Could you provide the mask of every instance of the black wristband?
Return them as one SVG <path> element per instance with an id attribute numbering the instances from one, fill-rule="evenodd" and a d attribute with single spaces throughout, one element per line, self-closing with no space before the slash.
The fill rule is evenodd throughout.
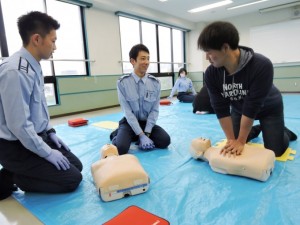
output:
<path id="1" fill-rule="evenodd" d="M 51 133 L 56 133 L 56 132 L 54 128 L 52 128 L 47 131 L 46 132 L 47 136 L 48 135 Z"/>
<path id="2" fill-rule="evenodd" d="M 147 137 L 150 137 L 150 133 L 146 132 L 144 132 Z"/>

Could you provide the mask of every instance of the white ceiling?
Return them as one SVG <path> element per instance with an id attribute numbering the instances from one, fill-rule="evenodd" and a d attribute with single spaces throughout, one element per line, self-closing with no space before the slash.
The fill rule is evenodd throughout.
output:
<path id="1" fill-rule="evenodd" d="M 94 0 L 94 3 L 99 3 L 105 8 L 110 10 L 127 12 L 127 10 L 131 12 L 133 11 L 135 7 L 139 8 L 141 6 L 152 10 L 161 12 L 168 15 L 186 20 L 192 22 L 206 22 L 224 19 L 235 16 L 239 16 L 245 14 L 257 12 L 261 9 L 293 2 L 296 2 L 300 4 L 300 1 L 290 0 L 270 0 L 260 3 L 232 10 L 227 10 L 227 8 L 239 5 L 253 2 L 258 0 L 233 0 L 233 3 L 228 5 L 205 11 L 197 13 L 188 13 L 187 11 L 191 9 L 218 2 L 219 0 L 169 0 L 165 2 L 161 2 L 158 0 Z"/>

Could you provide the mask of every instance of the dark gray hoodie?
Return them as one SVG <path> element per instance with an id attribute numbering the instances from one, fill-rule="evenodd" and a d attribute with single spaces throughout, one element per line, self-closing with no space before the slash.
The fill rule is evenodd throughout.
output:
<path id="1" fill-rule="evenodd" d="M 281 94 L 277 88 L 273 84 L 273 66 L 270 60 L 261 54 L 255 53 L 251 48 L 240 46 L 239 47 L 241 54 L 237 71 L 229 76 L 229 74 L 224 67 L 217 68 L 212 65 L 209 66 L 205 72 L 205 80 L 210 96 L 212 106 L 219 119 L 225 117 L 230 116 L 230 107 L 237 112 L 253 119 L 258 119 L 271 112 L 274 113 L 274 110 L 278 112 L 282 111 L 283 107 Z"/>

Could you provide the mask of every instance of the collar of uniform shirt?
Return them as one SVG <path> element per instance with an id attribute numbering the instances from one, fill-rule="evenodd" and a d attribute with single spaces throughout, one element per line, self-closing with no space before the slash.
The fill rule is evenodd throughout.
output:
<path id="1" fill-rule="evenodd" d="M 36 60 L 26 48 L 23 47 L 22 46 L 20 51 L 24 53 L 26 60 L 30 63 L 28 64 L 32 65 L 32 69 L 38 74 L 42 74 L 42 71 L 40 63 Z"/>
<path id="2" fill-rule="evenodd" d="M 133 72 L 132 71 L 132 75 L 136 83 L 138 83 L 140 79 L 141 80 L 142 80 L 144 84 L 145 84 L 147 77 L 147 73 L 145 74 L 146 75 L 141 78 L 138 76 Z"/>

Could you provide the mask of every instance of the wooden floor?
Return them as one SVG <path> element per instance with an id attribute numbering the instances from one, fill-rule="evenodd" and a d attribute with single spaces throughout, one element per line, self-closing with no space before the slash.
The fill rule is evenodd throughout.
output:
<path id="1" fill-rule="evenodd" d="M 7 198 L 7 199 L 0 201 L 0 225 L 39 225 L 44 224 L 33 215 L 17 201 L 12 197 Z M 51 119 L 51 124 L 54 126 L 58 124 L 62 124 L 67 123 L 68 119 L 78 117 L 89 118 L 102 115 L 120 112 L 121 111 L 120 107 L 115 107 L 113 108 L 106 109 L 85 113 L 77 114 L 75 115 L 62 117 Z"/>

